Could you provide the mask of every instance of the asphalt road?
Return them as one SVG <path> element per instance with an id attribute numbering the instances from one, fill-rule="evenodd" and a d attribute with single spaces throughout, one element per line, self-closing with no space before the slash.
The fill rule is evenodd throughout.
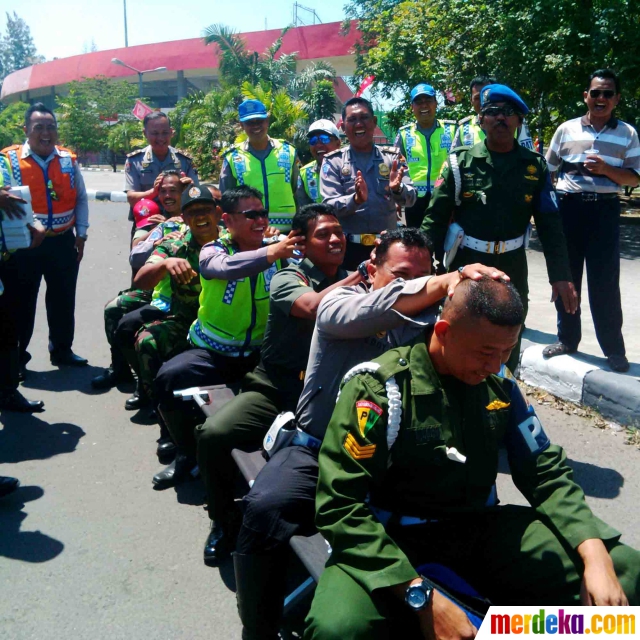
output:
<path id="1" fill-rule="evenodd" d="M 117 389 L 94 395 L 88 382 L 109 359 L 103 331 L 102 310 L 104 303 L 128 285 L 127 243 L 129 231 L 125 204 L 92 203 L 90 236 L 78 284 L 76 352 L 90 359 L 90 366 L 81 370 L 55 369 L 48 362 L 46 321 L 42 298 L 31 350 L 34 357 L 23 391 L 29 398 L 43 398 L 47 411 L 31 418 L 4 412 L 0 414 L 0 474 L 18 476 L 23 488 L 0 502 L 0 636 L 5 640 L 23 639 L 150 640 L 226 640 L 240 637 L 230 564 L 219 570 L 205 567 L 201 560 L 202 546 L 208 531 L 208 519 L 202 507 L 203 490 L 198 480 L 161 493 L 151 489 L 151 477 L 159 468 L 154 453 L 158 427 L 142 424 L 122 407 L 128 394 Z M 594 511 L 625 533 L 624 540 L 639 547 L 640 451 L 624 444 L 624 434 L 595 429 L 588 420 L 540 406 L 540 416 L 553 441 L 566 446 L 570 461 Z M 507 474 L 500 474 L 499 492 L 503 502 L 523 502 Z"/>

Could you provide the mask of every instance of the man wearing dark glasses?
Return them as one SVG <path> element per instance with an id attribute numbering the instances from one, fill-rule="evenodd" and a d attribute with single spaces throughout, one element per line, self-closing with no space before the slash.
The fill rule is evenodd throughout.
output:
<path id="1" fill-rule="evenodd" d="M 531 216 L 535 220 L 537 232 L 543 247 L 554 299 L 559 297 L 568 313 L 576 313 L 577 297 L 571 279 L 566 247 L 555 196 L 545 161 L 540 155 L 520 145 L 513 136 L 529 108 L 514 91 L 505 85 L 493 84 L 482 89 L 480 123 L 486 135 L 485 139 L 472 147 L 455 149 L 444 164 L 422 226 L 433 239 L 437 258 L 441 261 L 446 251 L 445 265 L 450 272 L 470 263 L 480 263 L 502 270 L 510 276 L 522 299 L 526 313 L 528 306 L 528 273 L 526 256 Z M 506 365 L 513 371 L 519 362 L 520 350 L 518 341 Z"/>
<path id="2" fill-rule="evenodd" d="M 612 371 L 625 372 L 629 369 L 622 332 L 622 314 L 619 281 L 620 272 L 619 219 L 620 212 L 619 193 L 622 186 L 638 187 L 640 168 L 640 145 L 637 133 L 633 128 L 615 117 L 613 112 L 620 100 L 620 82 L 614 71 L 603 69 L 594 72 L 583 95 L 588 111 L 586 115 L 565 122 L 556 130 L 547 153 L 547 160 L 558 191 L 560 211 L 567 243 L 573 281 L 579 294 L 585 261 L 588 274 L 589 300 L 597 339 Z M 580 307 L 575 314 L 567 314 L 561 305 L 556 304 L 558 316 L 558 341 L 544 349 L 543 356 L 549 357 L 576 352 L 581 339 Z"/>
<path id="3" fill-rule="evenodd" d="M 335 124 L 329 120 L 322 119 L 313 123 L 309 128 L 307 137 L 313 160 L 300 169 L 296 197 L 298 207 L 322 202 L 319 185 L 319 172 L 325 155 L 340 148 L 340 141 L 339 132 Z"/>
<path id="4" fill-rule="evenodd" d="M 157 489 L 165 489 L 184 479 L 195 465 L 195 443 L 193 429 L 199 420 L 199 410 L 194 412 L 190 405 L 173 396 L 173 391 L 193 387 L 237 382 L 257 365 L 269 309 L 269 296 L 271 281 L 276 272 L 287 265 L 287 260 L 298 250 L 304 251 L 304 237 L 292 232 L 281 242 L 264 244 L 264 233 L 268 225 L 268 213 L 264 207 L 261 193 L 252 187 L 243 186 L 225 191 L 221 198 L 222 214 L 228 233 L 203 247 L 200 254 L 200 271 L 201 289 L 197 318 L 188 331 L 192 348 L 174 357 L 162 366 L 155 380 L 156 393 L 160 412 L 177 448 L 176 458 L 170 466 L 154 476 L 153 483 Z"/>

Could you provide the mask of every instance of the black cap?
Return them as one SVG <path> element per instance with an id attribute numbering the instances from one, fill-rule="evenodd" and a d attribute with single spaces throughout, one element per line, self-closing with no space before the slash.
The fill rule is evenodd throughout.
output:
<path id="1" fill-rule="evenodd" d="M 192 204 L 198 202 L 204 202 L 211 203 L 215 205 L 218 204 L 208 188 L 199 186 L 191 185 L 182 193 L 181 200 L 181 209 L 183 210 Z"/>

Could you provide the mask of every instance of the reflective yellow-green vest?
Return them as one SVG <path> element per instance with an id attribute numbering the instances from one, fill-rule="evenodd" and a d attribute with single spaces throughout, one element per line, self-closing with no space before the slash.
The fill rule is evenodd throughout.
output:
<path id="1" fill-rule="evenodd" d="M 265 160 L 260 160 L 250 153 L 246 142 L 233 147 L 225 154 L 232 173 L 238 184 L 251 186 L 261 191 L 264 195 L 264 204 L 269 213 L 269 224 L 286 233 L 291 230 L 291 221 L 296 211 L 296 207 L 292 187 L 292 177 L 293 169 L 297 160 L 295 147 L 285 141 L 269 138 L 273 146 Z"/>
<path id="2" fill-rule="evenodd" d="M 431 136 L 428 145 L 424 135 L 419 132 L 415 122 L 400 128 L 400 133 L 404 146 L 410 176 L 419 197 L 424 197 L 433 190 L 433 186 L 439 175 L 442 165 L 448 156 L 454 136 L 456 127 L 455 122 L 447 120 L 438 120 L 437 125 Z"/>
<path id="3" fill-rule="evenodd" d="M 151 305 L 167 313 L 171 310 L 172 291 L 171 282 L 171 276 L 167 273 L 160 282 L 153 288 Z M 166 222 L 162 224 L 162 235 L 163 237 L 174 231 L 178 231 L 184 234 L 188 231 L 188 227 L 185 223 Z"/>
<path id="4" fill-rule="evenodd" d="M 463 119 L 458 122 L 458 130 L 455 137 L 454 147 L 463 146 L 470 147 L 485 139 L 486 135 L 478 123 L 477 119 L 477 115 L 472 115 Z"/>
<path id="5" fill-rule="evenodd" d="M 317 203 L 321 203 L 323 199 L 320 193 L 319 186 L 319 175 L 317 162 L 314 160 L 301 168 L 300 173 L 305 191 L 311 200 Z"/>
<path id="6" fill-rule="evenodd" d="M 200 294 L 198 316 L 190 328 L 189 339 L 194 346 L 207 349 L 228 357 L 245 357 L 257 351 L 261 346 L 264 336 L 269 310 L 270 283 L 275 273 L 287 265 L 278 259 L 267 269 L 254 276 L 236 280 L 206 279 L 200 276 L 202 289 Z M 234 254 L 239 250 L 228 235 L 213 243 L 217 250 L 228 255 Z"/>

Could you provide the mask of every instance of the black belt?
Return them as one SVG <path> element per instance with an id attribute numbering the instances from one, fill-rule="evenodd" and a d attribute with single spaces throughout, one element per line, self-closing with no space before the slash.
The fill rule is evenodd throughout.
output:
<path id="1" fill-rule="evenodd" d="M 617 199 L 620 197 L 617 193 L 606 193 L 584 192 L 565 192 L 559 191 L 558 194 L 560 198 L 579 199 L 584 202 L 593 202 Z"/>

